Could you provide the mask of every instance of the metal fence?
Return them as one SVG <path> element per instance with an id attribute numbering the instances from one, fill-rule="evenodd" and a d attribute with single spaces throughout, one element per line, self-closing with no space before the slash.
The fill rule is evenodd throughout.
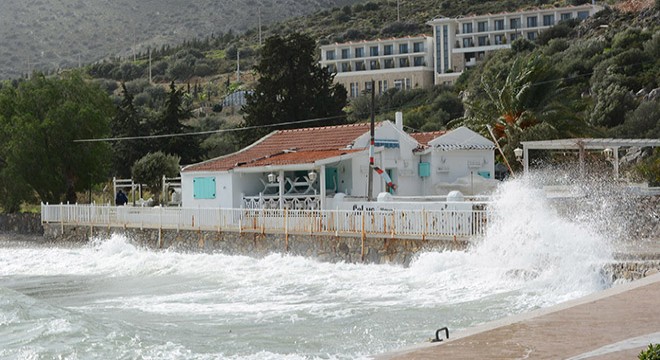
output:
<path id="1" fill-rule="evenodd" d="M 102 226 L 135 228 L 249 232 L 295 234 L 316 234 L 424 239 L 464 238 L 482 235 L 490 218 L 490 211 L 480 206 L 472 210 L 445 210 L 439 211 L 409 210 L 376 211 L 324 210 L 253 209 L 190 208 L 170 207 L 148 207 L 80 205 L 57 205 L 41 204 L 41 217 L 43 223 L 70 225 Z"/>

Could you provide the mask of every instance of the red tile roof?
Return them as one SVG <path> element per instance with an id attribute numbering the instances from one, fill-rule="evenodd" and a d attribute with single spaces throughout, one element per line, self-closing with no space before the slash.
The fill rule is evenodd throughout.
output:
<path id="1" fill-rule="evenodd" d="M 368 132 L 370 127 L 368 123 L 275 131 L 257 142 L 246 148 L 234 153 L 185 167 L 182 171 L 224 171 L 239 167 L 254 167 L 270 165 L 303 164 L 364 149 L 347 149 L 359 137 Z"/>
<path id="2" fill-rule="evenodd" d="M 408 134 L 412 137 L 422 146 L 428 146 L 429 142 L 438 137 L 445 134 L 448 131 L 432 131 L 432 132 L 410 133 Z"/>

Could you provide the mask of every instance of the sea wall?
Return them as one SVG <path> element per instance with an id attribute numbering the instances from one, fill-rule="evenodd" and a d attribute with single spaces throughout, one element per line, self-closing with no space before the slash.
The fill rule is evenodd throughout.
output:
<path id="1" fill-rule="evenodd" d="M 229 232 L 153 229 L 93 227 L 85 226 L 62 226 L 58 224 L 44 224 L 44 237 L 45 241 L 86 242 L 95 237 L 108 238 L 114 233 L 124 235 L 137 245 L 152 249 L 167 249 L 186 252 L 218 252 L 229 255 L 242 255 L 259 257 L 274 253 L 279 253 L 314 258 L 321 261 L 336 262 L 386 264 L 399 264 L 407 266 L 417 253 L 432 251 L 465 250 L 469 243 L 463 240 L 420 240 L 362 237 L 306 234 L 285 235 L 281 234 L 266 234 L 250 232 Z"/>
<path id="2" fill-rule="evenodd" d="M 18 234 L 30 234 L 39 235 L 43 234 L 43 229 L 41 222 L 40 214 L 24 213 L 17 213 L 13 214 L 0 214 L 0 231 L 11 232 Z"/>

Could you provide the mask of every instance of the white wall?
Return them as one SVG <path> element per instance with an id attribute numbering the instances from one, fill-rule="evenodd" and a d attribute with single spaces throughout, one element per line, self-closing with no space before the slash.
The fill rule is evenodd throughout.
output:
<path id="1" fill-rule="evenodd" d="M 458 178 L 469 176 L 472 172 L 474 176 L 478 176 L 478 171 L 489 171 L 492 179 L 494 178 L 494 150 L 461 150 L 445 151 L 434 148 L 431 158 L 431 177 L 429 187 L 430 191 L 435 191 L 435 185 L 438 183 L 454 183 Z M 435 194 L 439 196 L 445 194 Z"/>
<path id="2" fill-rule="evenodd" d="M 232 181 L 233 174 L 226 172 L 184 172 L 181 174 L 182 180 L 182 206 L 194 208 L 198 207 L 205 208 L 226 208 L 239 207 L 240 203 L 236 204 L 233 190 Z M 216 183 L 216 197 L 213 199 L 194 199 L 194 190 L 193 179 L 197 177 L 215 177 Z"/>

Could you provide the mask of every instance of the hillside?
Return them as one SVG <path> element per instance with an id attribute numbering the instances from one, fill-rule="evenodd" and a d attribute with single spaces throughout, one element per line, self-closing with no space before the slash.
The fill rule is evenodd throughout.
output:
<path id="1" fill-rule="evenodd" d="M 0 79 L 14 78 L 31 70 L 49 71 L 59 68 L 74 67 L 81 63 L 89 63 L 105 57 L 144 51 L 149 47 L 159 47 L 165 44 L 173 45 L 192 38 L 202 38 L 214 34 L 230 32 L 240 33 L 248 29 L 257 27 L 261 13 L 262 24 L 268 24 L 288 18 L 308 14 L 321 9 L 336 7 L 359 2 L 359 0 L 146 0 L 139 1 L 125 0 L 104 1 L 97 0 L 3 0 L 0 5 Z"/>

